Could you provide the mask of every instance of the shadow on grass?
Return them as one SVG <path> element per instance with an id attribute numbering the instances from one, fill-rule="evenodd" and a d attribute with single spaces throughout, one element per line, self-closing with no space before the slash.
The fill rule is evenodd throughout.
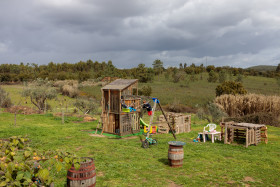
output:
<path id="1" fill-rule="evenodd" d="M 169 165 L 168 159 L 166 158 L 161 158 L 159 159 L 157 160 L 165 165 Z"/>

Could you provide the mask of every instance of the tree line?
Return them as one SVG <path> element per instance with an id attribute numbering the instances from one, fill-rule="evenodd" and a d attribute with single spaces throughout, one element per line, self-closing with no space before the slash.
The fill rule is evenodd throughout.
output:
<path id="1" fill-rule="evenodd" d="M 167 76 L 172 75 L 174 79 L 179 78 L 181 74 L 196 75 L 205 72 L 214 72 L 218 73 L 225 71 L 233 75 L 233 76 L 240 75 L 262 76 L 275 78 L 280 76 L 280 63 L 275 71 L 259 71 L 252 69 L 246 69 L 231 67 L 230 66 L 216 67 L 213 65 L 205 66 L 202 64 L 197 66 L 193 63 L 189 65 L 180 63 L 178 67 L 172 67 L 164 68 L 163 62 L 157 58 L 153 63 L 151 68 L 142 63 L 136 67 L 129 69 L 124 69 L 116 68 L 111 61 L 105 62 L 91 61 L 93 60 L 82 61 L 75 63 L 55 63 L 51 62 L 46 65 L 39 65 L 34 63 L 28 64 L 21 63 L 19 64 L 0 64 L 0 82 L 20 82 L 34 80 L 38 78 L 53 80 L 67 80 L 67 79 L 83 81 L 90 79 L 95 79 L 102 78 L 107 76 L 111 77 L 128 78 L 137 78 L 141 82 L 147 82 L 152 81 L 154 77 L 163 73 Z"/>

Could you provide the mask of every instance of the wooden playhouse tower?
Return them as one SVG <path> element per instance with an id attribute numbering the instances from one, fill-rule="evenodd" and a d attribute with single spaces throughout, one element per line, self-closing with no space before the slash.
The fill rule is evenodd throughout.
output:
<path id="1" fill-rule="evenodd" d="M 103 128 L 103 132 L 114 134 L 121 136 L 129 134 L 136 133 L 140 132 L 140 126 L 139 119 L 140 111 L 141 99 L 137 97 L 132 97 L 138 95 L 138 79 L 118 79 L 114 81 L 101 88 L 102 94 L 102 112 L 101 116 Z M 124 104 L 127 106 L 132 106 L 137 110 L 130 112 L 122 110 L 122 104 Z"/>

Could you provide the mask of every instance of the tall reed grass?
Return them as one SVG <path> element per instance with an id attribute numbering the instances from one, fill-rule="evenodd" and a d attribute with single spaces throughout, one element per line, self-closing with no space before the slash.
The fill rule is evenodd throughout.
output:
<path id="1" fill-rule="evenodd" d="M 253 114 L 262 112 L 267 113 L 271 113 L 276 116 L 280 116 L 280 97 L 278 96 L 268 96 L 256 94 L 236 95 L 230 95 L 226 94 L 215 98 L 214 103 L 231 117 L 237 117 L 244 116 L 249 114 Z"/>

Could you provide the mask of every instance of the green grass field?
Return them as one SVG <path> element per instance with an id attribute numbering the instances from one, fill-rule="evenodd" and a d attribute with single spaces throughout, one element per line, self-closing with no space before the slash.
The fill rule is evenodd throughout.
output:
<path id="1" fill-rule="evenodd" d="M 260 143 L 259 145 L 246 148 L 242 145 L 227 145 L 218 141 L 212 145 L 211 141 L 204 143 L 196 143 L 192 141 L 207 123 L 192 115 L 192 132 L 177 135 L 177 140 L 186 142 L 184 149 L 184 163 L 182 168 L 171 168 L 167 163 L 168 142 L 174 140 L 171 134 L 153 135 L 160 143 L 148 149 L 141 148 L 141 143 L 138 136 L 125 139 L 119 139 L 111 137 L 102 137 L 90 136 L 97 126 L 97 122 L 77 123 L 80 119 L 73 117 L 66 117 L 66 123 L 62 124 L 61 119 L 50 114 L 17 115 L 17 125 L 14 127 L 14 114 L 6 113 L 0 111 L 0 138 L 6 138 L 19 135 L 26 135 L 31 139 L 30 146 L 39 150 L 54 150 L 58 149 L 68 151 L 81 156 L 94 157 L 97 174 L 97 186 L 170 186 L 174 185 L 187 186 L 280 186 L 280 128 L 268 126 L 268 144 Z M 187 88 L 185 82 L 174 83 L 170 80 L 166 81 L 163 76 L 156 77 L 153 83 L 140 83 L 139 87 L 150 85 L 153 90 L 152 95 L 159 98 L 163 105 L 175 102 L 195 107 L 201 106 L 215 98 L 215 89 L 218 83 L 207 83 L 207 74 L 203 74 L 203 81 L 198 75 L 198 81 L 190 82 Z M 279 95 L 279 88 L 273 78 L 249 77 L 244 78 L 243 84 L 249 93 L 258 93 L 268 95 Z M 14 85 L 12 86 L 2 86 L 10 95 L 14 104 L 20 103 L 32 107 L 29 101 L 21 97 L 22 86 Z M 82 91 L 99 100 L 101 96 L 100 86 L 83 88 Z M 64 186 L 66 181 L 66 170 L 56 178 L 55 186 Z M 70 107 L 74 100 L 60 95 L 60 99 L 67 99 Z M 48 103 L 55 109 L 58 105 L 57 101 L 53 100 Z M 149 121 L 146 115 L 143 120 Z"/>
<path id="2" fill-rule="evenodd" d="M 195 124 L 192 124 L 192 132 L 177 135 L 177 140 L 186 142 L 184 149 L 184 163 L 182 168 L 171 168 L 167 164 L 168 141 L 174 140 L 171 134 L 157 135 L 153 136 L 158 139 L 159 144 L 148 149 L 141 148 L 141 143 L 137 137 L 130 139 L 117 139 L 110 137 L 98 137 L 90 136 L 90 131 L 94 131 L 97 123 L 75 123 L 71 121 L 69 123 L 61 124 L 59 119 L 50 115 L 18 115 L 18 122 L 16 126 L 13 125 L 14 115 L 7 113 L 0 113 L 0 137 L 5 138 L 17 135 L 27 135 L 31 140 L 30 145 L 36 149 L 41 150 L 54 150 L 59 149 L 72 152 L 80 156 L 94 157 L 97 174 L 97 186 L 169 186 L 173 184 L 185 186 L 241 186 L 245 185 L 260 186 L 280 186 L 280 128 L 268 127 L 268 144 L 261 143 L 257 146 L 251 146 L 247 149 L 242 145 L 226 145 L 221 142 L 217 142 L 213 144 L 210 141 L 205 143 L 194 143 L 192 141 L 203 128 L 205 122 L 194 119 Z M 66 170 L 56 179 L 55 186 L 64 186 L 66 179 Z"/>
<path id="3" fill-rule="evenodd" d="M 167 81 L 164 77 L 164 75 L 158 76 L 160 77 L 155 77 L 153 83 L 139 83 L 139 88 L 148 85 L 152 87 L 152 96 L 159 98 L 163 105 L 175 103 L 179 103 L 193 107 L 200 107 L 204 105 L 209 101 L 212 101 L 215 97 L 215 89 L 219 83 L 210 83 L 207 81 L 208 75 L 207 73 L 203 73 L 202 80 L 200 79 L 200 75 L 196 75 L 197 81 L 187 83 L 187 78 L 177 83 L 172 83 L 171 76 Z M 249 76 L 243 78 L 243 84 L 246 90 L 250 93 L 254 93 L 268 95 L 279 95 L 280 91 L 280 88 L 277 84 L 276 80 L 272 78 L 260 77 Z M 101 86 L 97 86 L 95 87 L 88 87 L 82 88 L 82 90 L 97 99 L 101 100 Z M 231 78 L 236 79 L 236 76 Z"/>

